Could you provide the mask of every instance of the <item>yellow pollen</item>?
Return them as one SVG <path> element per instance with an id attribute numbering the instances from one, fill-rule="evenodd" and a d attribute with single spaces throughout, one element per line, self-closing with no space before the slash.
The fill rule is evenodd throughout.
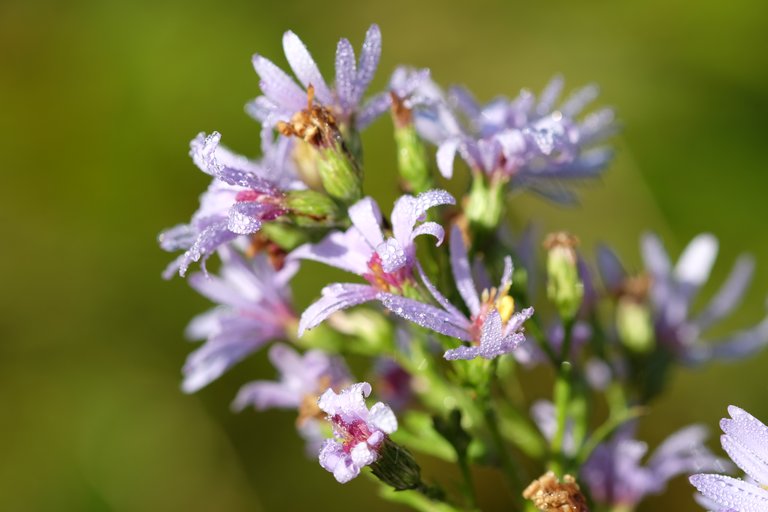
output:
<path id="1" fill-rule="evenodd" d="M 497 299 L 496 306 L 497 310 L 501 318 L 504 323 L 508 322 L 512 315 L 514 311 L 514 299 L 507 295 L 505 295 L 498 300 Z"/>

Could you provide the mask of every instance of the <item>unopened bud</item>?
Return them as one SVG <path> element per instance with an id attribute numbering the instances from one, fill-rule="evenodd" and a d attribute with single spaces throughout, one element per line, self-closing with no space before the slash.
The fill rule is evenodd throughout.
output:
<path id="1" fill-rule="evenodd" d="M 504 211 L 504 201 L 505 181 L 496 177 L 488 177 L 482 173 L 474 173 L 471 188 L 465 204 L 465 213 L 472 233 L 482 239 L 486 238 L 497 230 L 499 224 Z"/>
<path id="2" fill-rule="evenodd" d="M 548 235 L 544 242 L 544 247 L 548 250 L 547 261 L 547 274 L 548 278 L 547 287 L 548 298 L 554 303 L 559 313 L 564 320 L 572 320 L 578 312 L 584 296 L 584 286 L 579 275 L 578 266 L 578 256 L 575 250 L 579 243 L 577 238 L 569 233 L 560 232 Z"/>
<path id="3" fill-rule="evenodd" d="M 331 196 L 347 204 L 351 204 L 362 198 L 362 174 L 356 163 L 341 141 L 331 147 L 319 149 L 320 156 L 317 167 L 321 181 L 326 192 Z"/>
<path id="4" fill-rule="evenodd" d="M 648 301 L 648 296 L 651 284 L 651 278 L 645 275 L 640 275 L 627 278 L 622 284 L 616 310 L 616 318 L 618 334 L 623 345 L 635 353 L 644 354 L 652 351 L 655 346 L 655 335 L 653 318 Z"/>
<path id="5" fill-rule="evenodd" d="M 387 437 L 379 448 L 378 459 L 371 466 L 373 474 L 381 481 L 399 491 L 419 489 L 424 486 L 421 480 L 420 467 L 415 460 L 410 452 Z"/>
<path id="6" fill-rule="evenodd" d="M 338 207 L 335 201 L 326 194 L 312 190 L 299 190 L 288 192 L 285 196 L 285 205 L 294 217 L 295 223 L 300 226 L 307 225 L 324 225 L 332 222 L 339 217 L 338 211 Z"/>
<path id="7" fill-rule="evenodd" d="M 404 186 L 408 192 L 421 193 L 433 188 L 433 182 L 429 167 L 429 162 L 426 150 L 422 141 L 415 129 L 412 118 L 412 112 L 403 99 L 391 92 L 392 107 L 391 112 L 395 127 L 395 140 L 397 148 L 398 167 Z"/>

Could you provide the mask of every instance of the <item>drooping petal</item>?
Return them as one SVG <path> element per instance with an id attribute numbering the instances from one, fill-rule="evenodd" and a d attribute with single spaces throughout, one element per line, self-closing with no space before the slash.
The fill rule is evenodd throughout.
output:
<path id="1" fill-rule="evenodd" d="M 333 100 L 332 94 L 320 72 L 315 61 L 306 47 L 299 37 L 291 31 L 286 31 L 283 37 L 283 46 L 284 52 L 291 68 L 302 84 L 306 87 L 313 86 L 315 91 L 315 95 L 322 104 L 330 104 Z"/>
<path id="2" fill-rule="evenodd" d="M 158 238 L 159 243 L 162 249 L 169 252 L 176 251 L 182 249 L 186 250 L 193 244 L 197 236 L 197 230 L 188 224 L 179 224 L 161 232 Z"/>
<path id="3" fill-rule="evenodd" d="M 455 224 L 451 229 L 450 246 L 450 256 L 452 273 L 458 290 L 469 310 L 472 315 L 477 315 L 480 309 L 480 300 L 472 278 L 467 252 L 461 231 Z"/>
<path id="4" fill-rule="evenodd" d="M 200 261 L 203 269 L 205 272 L 205 260 L 220 246 L 236 238 L 238 236 L 228 229 L 226 222 L 221 222 L 212 225 L 201 232 L 192 247 L 167 267 L 164 273 L 164 278 L 169 278 L 177 271 L 183 277 L 191 264 Z"/>
<path id="5" fill-rule="evenodd" d="M 324 320 L 334 312 L 367 302 L 376 298 L 377 294 L 377 290 L 370 285 L 334 283 L 323 288 L 321 298 L 307 308 L 303 313 L 300 320 L 298 331 L 299 336 L 302 336 L 305 331 L 314 327 Z"/>
<path id="6" fill-rule="evenodd" d="M 393 235 L 404 248 L 410 246 L 413 238 L 412 233 L 415 225 L 425 214 L 430 208 L 440 205 L 450 205 L 455 204 L 455 199 L 447 191 L 435 189 L 420 194 L 415 197 L 408 195 L 401 196 L 396 202 L 391 215 Z"/>
<path id="7" fill-rule="evenodd" d="M 239 186 L 269 194 L 276 194 L 278 190 L 276 186 L 266 179 L 255 174 L 252 169 L 244 169 L 245 165 L 244 161 L 232 157 L 230 153 L 220 146 L 221 134 L 216 131 L 207 136 L 203 132 L 190 142 L 190 154 L 196 166 L 206 173 L 230 185 Z M 219 157 L 223 154 L 224 158 Z"/>
<path id="8" fill-rule="evenodd" d="M 261 218 L 265 213 L 269 211 L 270 207 L 258 202 L 238 202 L 231 207 L 228 213 L 227 229 L 235 234 L 244 235 L 254 233 L 260 230 L 262 224 Z"/>
<path id="9" fill-rule="evenodd" d="M 411 235 L 412 240 L 419 236 L 424 234 L 428 234 L 434 236 L 437 240 L 435 244 L 436 246 L 440 246 L 443 242 L 445 233 L 442 226 L 434 222 L 425 222 L 419 226 L 414 229 Z"/>
<path id="10" fill-rule="evenodd" d="M 400 296 L 384 293 L 380 293 L 378 298 L 384 305 L 389 310 L 405 319 L 442 334 L 466 341 L 470 341 L 470 337 L 467 331 L 460 326 L 467 324 L 464 317 L 457 317 L 433 306 L 421 303 L 411 299 Z"/>

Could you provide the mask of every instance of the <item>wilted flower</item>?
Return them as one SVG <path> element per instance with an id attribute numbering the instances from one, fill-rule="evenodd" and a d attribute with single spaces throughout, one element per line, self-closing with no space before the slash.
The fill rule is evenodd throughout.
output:
<path id="1" fill-rule="evenodd" d="M 511 182 L 513 187 L 526 187 L 561 202 L 573 201 L 574 195 L 561 184 L 561 180 L 578 180 L 598 176 L 610 160 L 612 153 L 606 147 L 594 147 L 613 131 L 613 111 L 604 108 L 579 120 L 577 118 L 587 105 L 598 96 L 597 86 L 591 85 L 577 91 L 562 104 L 555 106 L 563 86 L 562 78 L 556 77 L 547 86 L 538 99 L 525 89 L 513 100 L 500 97 L 485 105 L 480 105 L 464 88 L 456 88 L 430 112 L 424 113 L 416 124 L 421 135 L 438 146 L 437 157 L 438 166 L 444 177 L 451 178 L 453 171 L 453 161 L 457 151 L 474 172 Z"/>
<path id="2" fill-rule="evenodd" d="M 379 453 L 388 435 L 398 430 L 397 420 L 393 412 L 386 404 L 379 402 L 369 409 L 364 402 L 371 392 L 371 385 L 365 382 L 355 384 L 337 394 L 330 388 L 319 398 L 318 407 L 326 413 L 334 429 L 334 438 L 326 441 L 319 454 L 319 460 L 322 467 L 333 474 L 338 482 L 345 483 L 356 477 L 362 468 L 377 461 Z"/>
<path id="3" fill-rule="evenodd" d="M 729 315 L 740 303 L 754 272 L 754 260 L 745 254 L 739 258 L 725 283 L 699 314 L 693 315 L 691 310 L 698 291 L 707 281 L 718 251 L 718 240 L 710 234 L 699 235 L 690 242 L 674 267 L 659 238 L 651 233 L 642 238 L 641 250 L 648 276 L 646 280 L 632 279 L 623 268 L 616 255 L 608 247 L 601 247 L 598 252 L 598 265 L 607 289 L 620 297 L 628 296 L 636 301 L 650 301 L 655 341 L 684 362 L 691 363 L 701 363 L 715 358 L 726 359 L 736 359 L 748 356 L 760 349 L 768 342 L 768 317 L 754 327 L 711 341 L 704 341 L 703 334 L 708 328 Z"/>
<path id="4" fill-rule="evenodd" d="M 748 481 L 717 474 L 697 474 L 690 477 L 690 481 L 705 497 L 719 505 L 722 510 L 731 510 L 735 512 L 762 512 L 768 509 L 768 445 L 768 427 L 747 412 L 735 406 L 729 406 L 728 411 L 731 417 L 722 419 L 720 425 L 724 433 L 721 437 L 721 445 L 736 465 L 746 473 Z"/>
<path id="5" fill-rule="evenodd" d="M 421 279 L 440 307 L 427 304 L 408 298 L 391 294 L 382 294 L 378 297 L 386 307 L 398 315 L 417 324 L 440 333 L 472 343 L 444 353 L 448 360 L 483 358 L 490 359 L 510 352 L 526 339 L 521 331 L 523 324 L 533 313 L 533 308 L 527 308 L 518 313 L 514 313 L 514 302 L 508 293 L 511 285 L 512 267 L 511 257 L 505 258 L 504 272 L 498 288 L 485 289 L 479 296 L 472 276 L 466 249 L 460 229 L 454 225 L 450 237 L 451 267 L 457 288 L 470 312 L 469 318 L 446 299 L 421 271 Z"/>
<path id="6" fill-rule="evenodd" d="M 205 343 L 188 357 L 183 369 L 184 379 L 182 387 L 185 392 L 192 393 L 207 385 L 235 364 L 270 341 L 287 337 L 288 330 L 295 325 L 296 316 L 292 308 L 290 290 L 288 283 L 298 269 L 296 262 L 289 262 L 279 272 L 273 268 L 265 255 L 259 255 L 247 262 L 233 250 L 224 247 L 219 251 L 222 259 L 221 277 L 198 273 L 192 274 L 189 278 L 190 285 L 203 295 L 221 305 L 194 318 L 187 328 L 187 335 L 193 339 L 206 339 Z"/>
<path id="7" fill-rule="evenodd" d="M 444 236 L 443 228 L 435 222 L 421 222 L 427 210 L 437 205 L 454 204 L 455 199 L 443 190 L 432 190 L 416 196 L 404 195 L 397 200 L 392 211 L 392 236 L 386 238 L 382 230 L 382 215 L 374 199 L 364 198 L 349 208 L 349 216 L 353 225 L 345 232 L 333 232 L 318 244 L 308 244 L 300 247 L 291 253 L 291 258 L 315 260 L 356 274 L 367 280 L 370 284 L 336 283 L 325 287 L 319 300 L 307 308 L 302 315 L 298 334 L 319 324 L 333 312 L 376 299 L 381 292 L 402 293 L 404 287 L 413 284 L 413 268 L 416 262 L 414 241 L 417 236 L 427 234 L 434 236 L 439 246 Z"/>
<path id="8" fill-rule="evenodd" d="M 180 225 L 162 232 L 159 238 L 162 249 L 170 251 L 184 249 L 184 253 L 166 268 L 164 275 L 170 278 L 177 270 L 183 277 L 191 263 L 199 261 L 203 263 L 217 248 L 241 235 L 246 235 L 258 232 L 263 222 L 273 220 L 289 212 L 284 193 L 289 190 L 302 188 L 286 158 L 287 141 L 263 147 L 265 152 L 263 161 L 255 162 L 234 153 L 219 145 L 221 135 L 215 132 L 208 136 L 202 133 L 192 140 L 190 154 L 197 167 L 214 178 L 208 190 L 201 198 L 200 207 L 188 225 Z"/>

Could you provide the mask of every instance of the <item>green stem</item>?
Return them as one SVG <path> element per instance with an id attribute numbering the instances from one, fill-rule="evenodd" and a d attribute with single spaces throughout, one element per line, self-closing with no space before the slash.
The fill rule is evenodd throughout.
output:
<path id="1" fill-rule="evenodd" d="M 458 464 L 464 481 L 463 492 L 467 506 L 470 510 L 477 508 L 477 499 L 468 459 L 465 454 L 460 454 L 458 458 Z"/>

